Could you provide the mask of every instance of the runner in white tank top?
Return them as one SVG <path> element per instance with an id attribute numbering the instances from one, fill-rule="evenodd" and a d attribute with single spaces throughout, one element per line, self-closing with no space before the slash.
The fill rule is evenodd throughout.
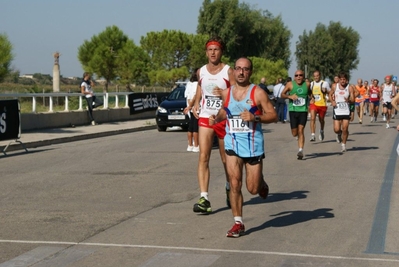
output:
<path id="1" fill-rule="evenodd" d="M 389 75 L 385 77 L 385 82 L 381 87 L 381 101 L 383 105 L 383 114 L 384 112 L 383 120 L 386 121 L 386 128 L 389 129 L 390 127 L 389 123 L 390 123 L 392 108 L 391 102 L 393 97 L 396 95 L 396 90 L 393 89 L 395 88 L 392 83 L 391 76 Z"/>
<path id="2" fill-rule="evenodd" d="M 341 152 L 346 152 L 346 142 L 348 137 L 349 131 L 348 132 L 349 122 L 351 117 L 350 113 L 350 104 L 355 101 L 355 87 L 349 84 L 349 78 L 347 74 L 342 72 L 338 75 L 339 79 L 339 83 L 334 83 L 328 97 L 331 99 L 331 103 L 334 108 L 333 113 L 333 123 L 334 131 L 337 135 L 337 142 L 341 143 Z"/>
<path id="3" fill-rule="evenodd" d="M 230 187 L 228 177 L 226 171 L 226 157 L 224 149 L 225 121 L 214 125 L 209 125 L 209 117 L 216 115 L 219 110 L 222 106 L 221 95 L 221 91 L 235 84 L 233 69 L 221 62 L 224 45 L 220 37 L 213 37 L 206 42 L 206 54 L 209 62 L 198 71 L 198 75 L 199 79 L 197 92 L 193 108 L 193 114 L 199 117 L 199 143 L 200 151 L 198 167 L 198 179 L 200 190 L 200 198 L 198 202 L 194 204 L 193 212 L 209 213 L 212 211 L 210 202 L 208 198 L 208 193 L 210 176 L 209 163 L 215 133 L 218 137 L 219 151 L 226 175 L 226 193 L 227 197 L 226 202 L 230 208 L 229 193 Z M 201 102 L 201 112 L 197 114 L 198 110 Z M 190 105 L 187 109 L 191 109 Z"/>
<path id="4" fill-rule="evenodd" d="M 199 81 L 201 85 L 202 92 L 201 101 L 201 108 L 199 116 L 201 118 L 208 118 L 212 115 L 216 115 L 219 110 L 222 106 L 222 101 L 220 96 L 214 94 L 214 88 L 227 89 L 229 86 L 230 88 L 229 75 L 228 73 L 230 68 L 228 65 L 224 65 L 223 69 L 219 72 L 215 74 L 212 74 L 208 72 L 207 65 L 204 65 L 200 70 L 200 74 Z"/>

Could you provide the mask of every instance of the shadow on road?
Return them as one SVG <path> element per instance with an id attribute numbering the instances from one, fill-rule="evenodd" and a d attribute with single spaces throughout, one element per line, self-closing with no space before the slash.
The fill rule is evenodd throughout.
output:
<path id="1" fill-rule="evenodd" d="M 346 149 L 349 151 L 357 151 L 372 150 L 379 149 L 379 147 L 353 147 L 351 148 Z"/>
<path id="2" fill-rule="evenodd" d="M 277 202 L 289 200 L 302 199 L 307 198 L 307 193 L 309 193 L 309 191 L 292 191 L 294 192 L 286 193 L 269 193 L 268 198 L 265 200 L 261 198 L 258 196 L 254 197 L 249 200 L 244 202 L 244 206 L 247 205 L 253 205 Z M 226 210 L 230 210 L 231 209 L 227 207 L 223 207 L 213 211 L 212 212 L 211 214 L 215 214 Z"/>
<path id="3" fill-rule="evenodd" d="M 269 129 L 262 129 L 262 132 L 265 133 L 270 133 L 274 131 L 270 129 Z"/>
<path id="4" fill-rule="evenodd" d="M 307 198 L 307 193 L 309 193 L 309 191 L 292 191 L 294 192 L 286 193 L 269 193 L 269 194 L 266 200 L 263 199 L 259 197 L 254 197 L 244 203 L 244 205 L 251 205 L 268 203 L 284 201 L 289 200 L 302 199 Z"/>
<path id="5" fill-rule="evenodd" d="M 334 209 L 328 208 L 323 208 L 310 211 L 287 211 L 276 214 L 269 216 L 276 217 L 256 227 L 251 228 L 246 231 L 246 234 L 250 234 L 271 227 L 285 227 L 312 220 L 321 219 L 330 219 L 335 217 L 333 213 L 330 212 Z"/>
<path id="6" fill-rule="evenodd" d="M 33 150 L 28 150 L 27 152 L 23 150 L 20 150 L 17 152 L 14 151 L 6 152 L 6 154 L 5 154 L 0 151 L 0 159 L 3 158 L 9 158 L 18 156 L 22 156 L 32 154 L 41 152 L 54 150 L 56 148 L 52 148 L 50 149 L 38 149 L 31 151 Z M 1 151 L 2 149 L 2 148 L 0 149 Z"/>
<path id="7" fill-rule="evenodd" d="M 377 133 L 371 132 L 353 132 L 355 133 L 350 133 L 350 135 L 364 135 L 375 134 Z"/>
<path id="8" fill-rule="evenodd" d="M 328 153 L 318 153 L 306 154 L 304 160 L 306 160 L 316 158 L 332 156 L 337 155 L 342 155 L 342 153 L 340 152 L 330 152 Z"/>

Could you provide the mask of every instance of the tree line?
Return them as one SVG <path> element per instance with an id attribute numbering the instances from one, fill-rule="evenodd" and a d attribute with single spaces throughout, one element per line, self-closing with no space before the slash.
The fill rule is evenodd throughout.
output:
<path id="1" fill-rule="evenodd" d="M 273 16 L 268 10 L 254 9 L 249 4 L 235 0 L 204 0 L 200 9 L 196 34 L 190 34 L 175 30 L 165 30 L 158 32 L 149 32 L 141 38 L 138 45 L 116 26 L 108 26 L 105 30 L 85 41 L 78 49 L 78 59 L 84 70 L 95 74 L 97 78 L 104 78 L 106 82 L 105 88 L 107 92 L 109 82 L 115 82 L 125 86 L 127 91 L 131 90 L 131 84 L 148 85 L 173 86 L 176 81 L 187 79 L 193 70 L 207 63 L 205 52 L 205 43 L 210 36 L 218 35 L 225 41 L 226 45 L 223 61 L 233 66 L 235 59 L 245 55 L 253 60 L 254 72 L 251 82 L 258 83 L 261 77 L 265 77 L 273 83 L 278 77 L 287 77 L 289 68 L 291 64 L 290 40 L 292 36 L 291 32 L 282 20 L 281 16 Z M 296 43 L 295 57 L 299 69 L 304 69 L 306 65 L 311 70 L 320 70 L 323 77 L 332 79 L 339 71 L 349 72 L 357 67 L 359 62 L 358 49 L 360 37 L 358 33 L 350 27 L 345 27 L 339 22 L 331 22 L 328 26 L 318 23 L 314 31 L 304 31 Z M 12 47 L 5 34 L 0 34 L 0 82 L 11 72 L 10 65 L 13 58 Z"/>

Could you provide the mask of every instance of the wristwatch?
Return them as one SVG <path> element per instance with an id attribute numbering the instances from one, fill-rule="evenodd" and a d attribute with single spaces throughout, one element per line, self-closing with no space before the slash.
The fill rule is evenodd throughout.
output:
<path id="1" fill-rule="evenodd" d="M 254 115 L 254 121 L 256 122 L 260 122 L 260 116 L 258 115 Z"/>

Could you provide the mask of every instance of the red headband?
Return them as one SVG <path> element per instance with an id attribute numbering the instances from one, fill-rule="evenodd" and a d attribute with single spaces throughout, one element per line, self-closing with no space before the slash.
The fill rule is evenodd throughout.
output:
<path id="1" fill-rule="evenodd" d="M 207 47 L 209 47 L 211 45 L 215 45 L 220 47 L 221 49 L 222 47 L 221 43 L 220 43 L 216 41 L 211 41 L 207 43 L 206 46 Z"/>

